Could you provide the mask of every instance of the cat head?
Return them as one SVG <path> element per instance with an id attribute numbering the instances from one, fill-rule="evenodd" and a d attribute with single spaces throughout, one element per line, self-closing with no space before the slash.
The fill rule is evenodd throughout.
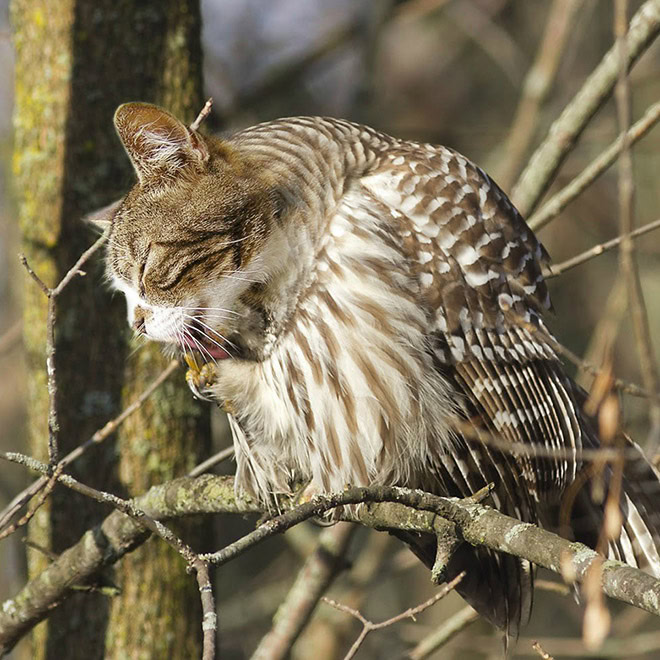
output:
<path id="1" fill-rule="evenodd" d="M 117 132 L 135 169 L 137 182 L 124 199 L 96 220 L 102 225 L 111 216 L 107 256 L 108 275 L 115 288 L 124 293 L 127 301 L 129 322 L 138 333 L 148 338 L 198 352 L 206 361 L 221 359 L 241 351 L 241 333 L 245 328 L 247 314 L 243 300 L 250 292 L 264 287 L 282 265 L 277 220 L 282 211 L 280 199 L 274 186 L 227 143 L 190 129 L 169 113 L 153 105 L 131 103 L 119 106 L 114 119 Z"/>

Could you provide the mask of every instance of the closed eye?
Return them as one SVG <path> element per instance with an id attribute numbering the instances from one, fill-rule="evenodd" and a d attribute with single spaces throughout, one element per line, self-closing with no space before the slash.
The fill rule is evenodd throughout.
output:
<path id="1" fill-rule="evenodd" d="M 138 287 L 139 293 L 141 297 L 145 297 L 145 283 L 144 285 L 146 267 L 151 251 L 152 244 L 150 242 L 147 247 L 146 251 L 143 257 L 140 262 L 140 266 L 138 276 Z"/>
<path id="2" fill-rule="evenodd" d="M 144 276 L 146 265 L 146 260 L 141 263 L 139 271 L 138 278 L 138 287 L 139 295 L 143 298 L 145 297 L 145 293 Z"/>

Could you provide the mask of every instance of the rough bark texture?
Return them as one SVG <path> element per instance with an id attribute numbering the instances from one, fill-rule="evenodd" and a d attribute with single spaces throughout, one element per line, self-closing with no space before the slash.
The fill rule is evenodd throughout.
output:
<path id="1" fill-rule="evenodd" d="M 116 105 L 131 99 L 165 104 L 177 114 L 192 119 L 201 106 L 200 18 L 198 0 L 57 0 L 12 0 L 16 52 L 15 169 L 23 247 L 33 268 L 51 285 L 57 282 L 94 237 L 81 222 L 82 215 L 121 196 L 132 182 L 131 170 L 111 125 Z M 198 599 L 195 581 L 185 573 L 185 565 L 163 544 L 151 543 L 132 556 L 114 579 L 124 592 L 115 599 L 84 592 L 75 594 L 42 625 L 35 638 L 34 658 L 193 657 L 199 654 Z M 58 300 L 58 325 L 56 331 L 56 365 L 59 387 L 60 455 L 88 437 L 142 388 L 165 363 L 155 351 L 144 348 L 130 357 L 122 301 L 103 290 L 99 260 L 88 266 L 88 277 L 76 278 Z M 117 443 L 109 442 L 77 462 L 73 474 L 94 486 L 120 493 L 139 493 L 151 484 L 181 474 L 203 454 L 208 422 L 180 382 L 167 385 L 122 433 Z M 46 297 L 26 279 L 24 319 L 29 370 L 30 450 L 39 458 L 46 455 L 48 401 L 44 358 Z M 76 542 L 85 531 L 102 520 L 108 510 L 73 493 L 57 488 L 49 504 L 30 525 L 31 540 L 58 553 Z M 38 574 L 48 561 L 38 553 L 30 550 L 30 574 Z M 203 541 L 183 533 L 195 547 Z"/>

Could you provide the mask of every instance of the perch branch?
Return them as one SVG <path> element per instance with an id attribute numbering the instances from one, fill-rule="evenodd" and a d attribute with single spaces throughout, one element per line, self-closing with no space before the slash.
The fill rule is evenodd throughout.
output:
<path id="1" fill-rule="evenodd" d="M 201 560 L 227 561 L 256 544 L 302 521 L 338 507 L 365 502 L 373 503 L 357 509 L 343 508 L 339 518 L 381 530 L 396 529 L 435 534 L 439 519 L 454 523 L 465 542 L 518 556 L 560 574 L 568 563 L 576 580 L 581 582 L 594 559 L 602 560 L 602 556 L 586 546 L 568 541 L 550 532 L 509 517 L 474 501 L 443 498 L 407 488 L 352 488 L 342 493 L 312 499 L 262 524 L 243 541 L 230 545 L 224 551 L 196 557 Z M 41 573 L 29 582 L 17 595 L 0 605 L 0 654 L 12 647 L 18 639 L 47 615 L 55 605 L 68 596 L 73 585 L 78 584 L 106 566 L 111 565 L 146 539 L 148 534 L 139 523 L 115 510 L 98 527 L 85 533 L 78 543 L 64 552 Z M 204 475 L 195 479 L 184 477 L 150 489 L 147 494 L 132 501 L 131 506 L 151 517 L 161 519 L 200 513 L 242 513 L 259 511 L 257 504 L 248 498 L 237 498 L 233 492 L 233 478 Z M 620 562 L 608 560 L 602 563 L 601 589 L 609 596 L 660 616 L 660 580 Z M 280 505 L 284 510 L 292 506 L 291 500 L 281 500 Z M 66 474 L 58 479 L 65 482 Z"/>

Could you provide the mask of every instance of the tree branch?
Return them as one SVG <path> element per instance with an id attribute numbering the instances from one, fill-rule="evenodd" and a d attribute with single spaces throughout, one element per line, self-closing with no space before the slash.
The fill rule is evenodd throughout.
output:
<path id="1" fill-rule="evenodd" d="M 563 188 L 552 196 L 542 207 L 527 219 L 527 223 L 535 232 L 539 230 L 559 215 L 570 202 L 575 199 L 604 172 L 612 165 L 622 151 L 626 137 L 630 146 L 632 146 L 652 129 L 660 119 L 660 101 L 648 108 L 643 117 L 634 124 L 625 134 L 621 135 L 608 147 L 593 160 L 569 183 Z"/>
<path id="2" fill-rule="evenodd" d="M 289 657 L 290 650 L 311 617 L 317 604 L 333 580 L 345 565 L 345 553 L 357 527 L 348 523 L 339 523 L 321 533 L 316 550 L 306 560 L 287 596 L 276 612 L 271 630 L 263 637 L 250 660 L 275 660 Z"/>
<path id="3" fill-rule="evenodd" d="M 607 53 L 576 95 L 553 124 L 546 139 L 537 149 L 529 161 L 523 173 L 512 191 L 512 201 L 524 217 L 529 215 L 551 183 L 555 174 L 590 120 L 606 99 L 610 96 L 619 77 L 619 50 L 616 43 Z M 626 67 L 628 71 L 644 51 L 653 41 L 660 30 L 660 0 L 647 0 L 640 8 L 631 21 L 626 41 Z"/>
<path id="4" fill-rule="evenodd" d="M 401 488 L 353 488 L 338 494 L 314 498 L 309 502 L 291 509 L 293 500 L 284 499 L 278 504 L 286 512 L 260 525 L 239 543 L 199 559 L 227 561 L 256 544 L 309 518 L 339 507 L 338 517 L 380 530 L 395 529 L 435 534 L 437 530 L 445 531 L 446 519 L 454 524 L 463 540 L 475 546 L 483 546 L 520 557 L 558 573 L 569 567 L 577 582 L 582 580 L 593 561 L 602 557 L 586 546 L 568 541 L 552 533 L 514 519 L 472 500 L 456 500 Z M 112 564 L 146 540 L 148 533 L 134 520 L 115 510 L 100 526 L 87 532 L 77 544 L 63 553 L 39 575 L 29 582 L 17 595 L 0 606 L 0 653 L 6 652 L 29 630 L 70 594 L 73 586 L 84 581 L 104 567 Z M 206 475 L 193 479 L 184 477 L 150 489 L 145 495 L 133 500 L 134 507 L 154 518 L 163 519 L 201 513 L 247 513 L 261 511 L 255 501 L 234 495 L 233 478 Z M 602 590 L 609 596 L 660 616 L 660 580 L 618 561 L 603 561 L 602 566 Z M 346 507 L 360 502 L 372 502 L 363 507 Z"/>

